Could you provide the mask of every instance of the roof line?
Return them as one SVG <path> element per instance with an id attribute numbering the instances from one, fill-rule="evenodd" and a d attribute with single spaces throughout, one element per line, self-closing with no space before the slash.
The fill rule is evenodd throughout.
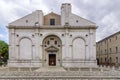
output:
<path id="1" fill-rule="evenodd" d="M 110 38 L 111 37 L 119 33 L 120 33 L 120 31 L 117 32 L 106 37 L 101 40 L 98 41 L 97 43 L 98 43 Z"/>

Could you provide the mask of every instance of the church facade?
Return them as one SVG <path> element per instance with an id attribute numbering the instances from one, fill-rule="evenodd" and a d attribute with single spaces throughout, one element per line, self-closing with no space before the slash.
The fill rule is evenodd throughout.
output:
<path id="1" fill-rule="evenodd" d="M 96 61 L 96 38 L 95 40 L 96 32 L 96 24 L 83 18 L 79 17 L 79 16 L 72 13 L 71 10 L 71 4 L 67 3 L 61 5 L 61 13 L 60 15 L 53 12 L 50 13 L 46 15 L 45 16 L 41 10 L 38 10 L 29 14 L 28 15 L 13 22 L 9 23 L 9 25 L 7 26 L 9 30 L 9 55 L 8 66 L 11 67 L 47 67 L 51 66 L 66 67 L 93 67 L 97 66 Z"/>

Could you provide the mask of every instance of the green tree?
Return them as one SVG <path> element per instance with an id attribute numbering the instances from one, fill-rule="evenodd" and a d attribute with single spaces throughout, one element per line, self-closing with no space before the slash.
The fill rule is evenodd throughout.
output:
<path id="1" fill-rule="evenodd" d="M 5 64 L 7 63 L 8 55 L 8 44 L 5 42 L 1 40 L 0 41 L 0 65 Z"/>

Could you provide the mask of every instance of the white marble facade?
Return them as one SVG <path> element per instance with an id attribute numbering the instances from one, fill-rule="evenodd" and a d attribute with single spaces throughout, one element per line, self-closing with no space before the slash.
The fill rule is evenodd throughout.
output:
<path id="1" fill-rule="evenodd" d="M 46 15 L 44 15 L 42 11 L 40 10 L 35 11 L 30 14 L 11 23 L 7 26 L 9 30 L 9 55 L 8 66 L 11 67 L 38 67 L 51 66 L 70 67 L 74 68 L 79 67 L 93 67 L 97 66 L 96 61 L 96 37 L 95 39 L 96 33 L 96 24 L 92 22 L 80 17 L 76 15 L 71 12 L 71 4 L 67 3 L 61 5 L 61 15 L 57 14 L 56 14 L 52 12 Z M 53 21 L 50 20 L 53 19 Z"/>

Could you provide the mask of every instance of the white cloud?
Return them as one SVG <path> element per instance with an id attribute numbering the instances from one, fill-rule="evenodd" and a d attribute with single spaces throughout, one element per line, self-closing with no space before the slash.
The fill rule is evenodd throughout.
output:
<path id="1" fill-rule="evenodd" d="M 0 40 L 3 40 L 8 41 L 8 34 L 0 34 Z"/>
<path id="2" fill-rule="evenodd" d="M 2 34 L 0 34 L 0 39 L 4 37 L 4 35 Z"/>
<path id="3" fill-rule="evenodd" d="M 119 6 L 120 0 L 102 0 L 23 0 L 25 1 L 21 0 L 0 0 L 0 27 L 4 27 L 2 31 L 3 31 L 2 35 L 4 35 L 4 36 L 8 34 L 5 27 L 8 23 L 13 21 L 26 15 L 32 12 L 32 11 L 39 10 L 43 10 L 44 14 L 50 13 L 52 9 L 55 12 L 60 14 L 60 7 L 62 3 L 71 3 L 72 5 L 72 12 L 82 17 L 92 21 L 96 23 L 99 27 L 97 30 L 97 41 L 104 38 L 105 37 L 109 36 L 109 35 L 114 33 L 120 30 L 120 9 L 119 11 L 120 4 Z"/>
<path id="4" fill-rule="evenodd" d="M 114 33 L 115 33 L 119 31 L 120 31 L 120 22 L 119 24 L 120 19 L 120 17 L 119 19 L 120 14 L 118 15 L 115 13 L 111 13 L 113 12 L 110 13 L 102 18 L 99 22 L 100 25 L 102 25 L 98 27 L 100 28 L 96 31 L 98 31 L 97 34 L 98 38 L 97 36 L 97 40 L 99 40 L 111 35 Z"/>

